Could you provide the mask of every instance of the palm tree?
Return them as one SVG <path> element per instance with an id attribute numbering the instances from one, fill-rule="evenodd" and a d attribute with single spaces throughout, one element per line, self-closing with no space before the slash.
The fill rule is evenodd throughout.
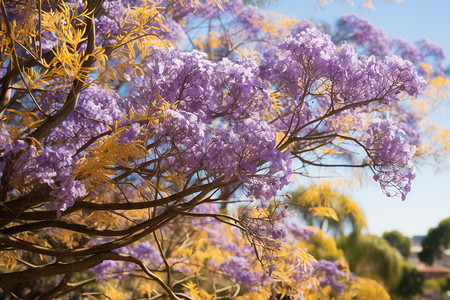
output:
<path id="1" fill-rule="evenodd" d="M 332 188 L 331 184 L 327 182 L 323 182 L 310 186 L 308 189 L 300 188 L 292 193 L 292 198 L 289 203 L 298 211 L 299 211 L 308 225 L 317 227 L 328 232 L 336 237 L 344 237 L 346 228 L 350 228 L 351 232 L 359 231 L 367 226 L 363 212 L 359 205 L 348 196 L 340 194 L 336 189 Z"/>

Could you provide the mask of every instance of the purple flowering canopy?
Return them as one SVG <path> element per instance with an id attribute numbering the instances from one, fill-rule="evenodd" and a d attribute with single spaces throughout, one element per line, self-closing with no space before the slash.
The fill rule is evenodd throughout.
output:
<path id="1" fill-rule="evenodd" d="M 308 21 L 299 21 L 272 15 L 239 0 L 219 1 L 98 0 L 78 1 L 5 1 L 1 0 L 0 127 L 0 285 L 6 293 L 24 295 L 26 286 L 43 299 L 58 297 L 107 278 L 121 278 L 137 273 L 157 284 L 151 288 L 172 299 L 194 299 L 194 286 L 187 284 L 177 288 L 176 274 L 189 274 L 193 269 L 182 259 L 181 248 L 170 248 L 169 235 L 183 247 L 181 228 L 193 228 L 198 232 L 203 230 L 209 245 L 226 252 L 225 259 L 211 258 L 211 266 L 251 293 L 257 283 L 278 284 L 270 275 L 282 266 L 274 263 L 281 241 L 293 236 L 307 241 L 310 232 L 282 220 L 290 215 L 286 209 L 278 207 L 274 215 L 255 216 L 255 212 L 263 212 L 291 181 L 293 173 L 306 176 L 318 168 L 347 167 L 370 170 L 386 195 L 406 198 L 415 175 L 414 157 L 416 148 L 421 146 L 420 118 L 401 100 L 423 94 L 431 77 L 442 75 L 442 49 L 424 40 L 412 45 L 400 39 L 389 39 L 367 22 L 354 16 L 343 16 L 334 30 L 327 33 Z M 292 259 L 296 289 L 288 290 L 299 299 L 307 291 L 306 279 L 315 276 L 320 284 L 340 293 L 346 288 L 337 281 L 348 276 L 336 262 L 321 260 L 302 267 Z M 222 224 L 236 226 L 250 243 L 244 246 L 235 241 L 240 234 L 233 232 L 223 241 L 217 235 L 226 235 Z M 233 214 L 229 203 L 238 201 L 255 206 L 253 211 Z M 251 268 L 251 259 L 256 257 L 265 268 L 260 274 Z M 430 78 L 424 63 L 436 70 Z"/>

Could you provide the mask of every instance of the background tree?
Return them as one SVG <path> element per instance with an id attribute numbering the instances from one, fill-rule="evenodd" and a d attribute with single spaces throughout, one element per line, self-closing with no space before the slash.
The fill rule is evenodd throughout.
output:
<path id="1" fill-rule="evenodd" d="M 392 247 L 387 241 L 380 237 L 373 235 L 365 235 L 354 233 L 341 240 L 339 244 L 343 250 L 349 263 L 350 269 L 358 275 L 374 279 L 383 284 L 389 291 L 393 291 L 398 285 L 402 277 L 403 268 L 402 264 L 403 260 L 401 255 L 396 248 Z"/>
<path id="2" fill-rule="evenodd" d="M 393 300 L 398 299 L 410 299 L 414 296 L 419 295 L 423 292 L 424 279 L 418 272 L 415 268 L 405 261 L 402 267 L 402 275 L 400 280 L 396 288 L 392 291 L 391 295 Z"/>
<path id="3" fill-rule="evenodd" d="M 394 231 L 387 232 L 383 233 L 383 238 L 388 241 L 389 244 L 397 249 L 402 254 L 405 259 L 409 257 L 412 244 L 412 239 L 403 235 L 399 232 L 394 230 Z"/>
<path id="4" fill-rule="evenodd" d="M 435 260 L 441 257 L 442 250 L 450 246 L 450 217 L 441 221 L 436 228 L 431 228 L 428 232 L 427 236 L 422 240 L 422 250 L 419 254 L 419 258 L 421 261 L 431 265 Z"/>

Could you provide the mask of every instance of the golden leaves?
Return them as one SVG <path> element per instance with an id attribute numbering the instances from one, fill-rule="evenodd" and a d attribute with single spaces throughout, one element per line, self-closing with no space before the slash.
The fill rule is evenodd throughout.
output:
<path id="1" fill-rule="evenodd" d="M 17 250 L 8 250 L 4 251 L 0 251 L 0 269 L 5 271 L 8 272 L 12 271 L 16 269 L 19 257 L 18 252 Z"/>
<path id="2" fill-rule="evenodd" d="M 86 151 L 86 156 L 77 162 L 78 168 L 74 171 L 74 175 L 79 179 L 84 179 L 87 190 L 95 191 L 96 187 L 106 184 L 111 186 L 114 183 L 110 177 L 117 174 L 116 166 L 120 165 L 123 167 L 127 166 L 132 168 L 133 163 L 137 163 L 137 161 L 145 156 L 148 152 L 144 145 L 144 141 L 132 141 L 125 144 L 120 141 L 120 134 L 126 130 L 128 126 L 119 127 L 117 123 L 115 129 L 109 128 L 114 133 L 110 136 L 104 137 L 98 141 L 92 149 Z"/>
<path id="3" fill-rule="evenodd" d="M 52 50 L 54 57 L 47 67 L 46 76 L 53 78 L 61 78 L 71 81 L 78 80 L 83 81 L 90 72 L 98 69 L 100 64 L 105 64 L 106 60 L 104 53 L 104 49 L 97 47 L 93 52 L 86 55 L 79 49 L 83 42 L 87 40 L 85 36 L 87 27 L 85 20 L 91 18 L 92 12 L 88 11 L 87 8 L 79 12 L 77 5 L 61 2 L 57 11 L 51 10 L 47 12 L 44 11 L 42 17 L 42 24 L 43 30 L 50 32 L 54 36 L 57 41 Z M 98 62 L 98 66 L 87 67 L 82 65 L 92 56 Z"/>
<path id="4" fill-rule="evenodd" d="M 153 290 L 153 287 L 149 284 L 145 282 L 144 282 L 140 284 L 138 288 L 138 291 L 145 295 L 147 295 L 148 298 L 150 298 Z"/>
<path id="5" fill-rule="evenodd" d="M 361 209 L 350 197 L 340 194 L 335 186 L 351 186 L 355 184 L 350 180 L 341 180 L 334 183 L 332 181 L 322 180 L 310 186 L 305 192 L 301 194 L 297 201 L 299 206 L 302 207 L 312 213 L 312 216 L 318 216 L 322 218 L 331 219 L 337 222 L 343 217 L 351 216 L 353 220 L 359 228 L 366 227 L 366 221 Z"/>
<path id="6" fill-rule="evenodd" d="M 153 47 L 168 47 L 167 43 L 163 41 L 156 35 L 149 32 L 155 29 L 168 30 L 164 26 L 161 11 L 163 8 L 158 6 L 152 1 L 145 1 L 143 5 L 125 9 L 125 17 L 121 26 L 122 29 L 119 35 L 113 38 L 117 41 L 112 45 L 108 46 L 107 50 L 110 54 L 110 58 L 114 58 L 114 65 L 110 66 L 108 60 L 103 64 L 99 65 L 99 75 L 95 82 L 104 85 L 112 85 L 112 84 L 130 80 L 128 72 L 137 77 L 143 74 L 141 67 L 141 62 L 147 60 L 152 54 Z"/>
<path id="7" fill-rule="evenodd" d="M 100 293 L 84 293 L 85 297 L 86 295 L 88 299 L 96 300 L 94 299 L 105 299 L 118 300 L 129 299 L 129 295 L 123 292 L 124 291 L 120 288 L 120 284 L 116 282 L 114 283 L 110 282 L 106 282 L 104 283 L 99 285 L 99 287 Z"/>
<path id="8" fill-rule="evenodd" d="M 317 207 L 311 207 L 307 210 L 311 211 L 313 216 L 319 216 L 323 218 L 327 218 L 335 220 L 337 223 L 339 220 L 339 218 L 334 210 L 330 207 L 327 207 L 319 206 Z"/>
<path id="9" fill-rule="evenodd" d="M 372 279 L 361 277 L 356 276 L 350 287 L 350 295 L 352 298 L 355 297 L 358 299 L 370 299 L 389 300 L 391 299 L 387 291 L 381 284 L 376 281 Z"/>
<path id="10" fill-rule="evenodd" d="M 90 214 L 86 217 L 85 216 L 84 222 L 88 227 L 97 229 L 101 230 L 108 229 L 123 227 L 124 226 L 122 217 L 121 219 L 116 215 L 111 212 L 107 211 L 97 211 Z"/>
<path id="11" fill-rule="evenodd" d="M 342 256 L 342 252 L 338 249 L 335 239 L 325 233 L 319 228 L 310 226 L 308 229 L 314 231 L 314 234 L 311 234 L 309 239 L 307 243 L 301 242 L 300 241 L 300 245 L 306 248 L 310 253 L 316 257 L 320 258 L 327 257 L 334 257 L 336 258 Z"/>
<path id="12" fill-rule="evenodd" d="M 32 111 L 21 111 L 13 109 L 7 109 L 10 113 L 3 119 L 5 122 L 9 122 L 13 119 L 17 122 L 15 118 L 15 115 L 19 116 L 21 124 L 24 127 L 34 127 L 40 120 L 39 116 L 35 113 Z"/>
<path id="13" fill-rule="evenodd" d="M 212 300 L 214 297 L 207 292 L 196 285 L 196 284 L 192 282 L 188 282 L 183 284 L 182 283 L 183 289 L 184 291 L 188 293 L 191 298 L 195 300 Z"/>

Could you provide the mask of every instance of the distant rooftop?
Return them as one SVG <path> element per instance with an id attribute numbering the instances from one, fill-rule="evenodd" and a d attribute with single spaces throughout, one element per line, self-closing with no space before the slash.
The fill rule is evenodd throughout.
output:
<path id="1" fill-rule="evenodd" d="M 450 268 L 437 264 L 429 265 L 423 263 L 419 263 L 416 267 L 417 271 L 425 277 L 423 278 L 436 278 L 444 276 L 450 276 Z"/>

